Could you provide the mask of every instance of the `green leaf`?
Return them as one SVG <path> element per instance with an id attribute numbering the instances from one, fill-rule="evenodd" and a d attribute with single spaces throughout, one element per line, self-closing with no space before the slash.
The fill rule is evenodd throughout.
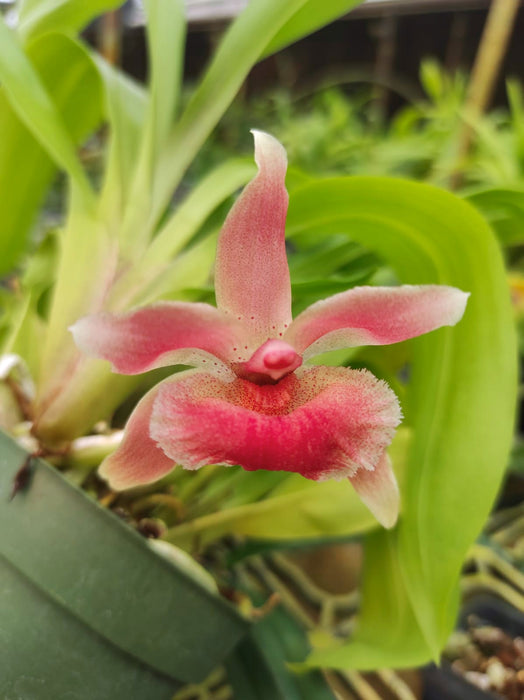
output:
<path id="1" fill-rule="evenodd" d="M 0 130 L 3 140 L 0 156 L 0 189 L 10 195 L 0 198 L 0 216 L 4 233 L 0 239 L 0 274 L 9 271 L 25 250 L 30 227 L 34 220 L 39 205 L 55 171 L 55 167 L 46 152 L 35 139 L 13 110 L 4 94 L 0 94 Z M 30 44 L 28 55 L 61 116 L 72 140 L 79 144 L 101 122 L 101 85 L 96 71 L 84 47 L 62 34 L 49 34 Z M 13 172 L 19 172 L 23 166 L 23 176 L 13 177 Z"/>
<path id="2" fill-rule="evenodd" d="M 200 682 L 227 654 L 249 627 L 232 607 L 202 586 L 167 559 L 156 554 L 146 541 L 68 482 L 55 470 L 39 460 L 32 460 L 31 475 L 24 488 L 8 501 L 14 478 L 28 455 L 6 436 L 0 435 L 0 533 L 0 555 L 8 564 L 2 566 L 2 584 L 7 593 L 2 599 L 3 632 L 7 623 L 9 632 L 2 654 L 11 660 L 3 668 L 0 686 L 11 690 L 2 697 L 10 697 L 16 689 L 34 687 L 38 678 L 34 669 L 41 669 L 48 686 L 34 697 L 64 697 L 74 691 L 75 697 L 147 698 L 170 697 L 166 689 L 175 689 L 179 682 Z M 135 691 L 130 685 L 135 679 L 141 691 Z M 63 693 L 65 679 L 73 684 Z M 101 695 L 94 691 L 101 688 L 109 689 Z"/>
<path id="3" fill-rule="evenodd" d="M 427 95 L 437 104 L 443 97 L 445 92 L 445 88 L 443 71 L 439 63 L 434 59 L 427 59 L 422 62 L 420 69 L 420 81 Z"/>
<path id="4" fill-rule="evenodd" d="M 144 303 L 155 300 L 165 293 L 169 294 L 185 287 L 196 287 L 205 283 L 209 276 L 215 254 L 214 237 L 210 238 L 207 242 L 201 241 L 189 251 L 175 257 L 201 228 L 217 207 L 250 179 L 257 172 L 254 163 L 238 159 L 230 159 L 214 169 L 197 184 L 180 204 L 155 237 L 145 252 L 130 270 L 120 278 L 112 293 L 112 302 L 115 308 L 127 308 L 132 304 Z M 198 257 L 205 267 L 197 269 Z"/>
<path id="5" fill-rule="evenodd" d="M 18 355 L 23 358 L 29 369 L 33 381 L 37 384 L 40 367 L 40 351 L 45 338 L 45 322 L 42 316 L 42 309 L 45 305 L 45 296 L 49 291 L 54 281 L 58 248 L 58 237 L 55 231 L 46 236 L 30 257 L 20 280 L 20 288 L 13 291 L 2 316 L 2 323 L 5 327 L 5 335 L 0 349 L 0 353 L 10 353 Z"/>
<path id="6" fill-rule="evenodd" d="M 148 120 L 148 135 L 150 156 L 153 162 L 163 147 L 174 122 L 178 106 L 183 72 L 183 66 L 186 30 L 185 9 L 183 0 L 146 0 L 147 26 L 149 61 L 149 82 L 150 96 Z"/>
<path id="7" fill-rule="evenodd" d="M 312 672 L 296 675 L 287 668 L 286 663 L 301 662 L 308 652 L 309 646 L 304 631 L 296 621 L 283 608 L 277 608 L 255 625 L 249 634 L 237 647 L 226 663 L 226 668 L 235 698 L 248 700 L 334 700 L 334 696 L 320 672 Z M 262 602 L 260 595 L 257 600 Z"/>
<path id="8" fill-rule="evenodd" d="M 99 54 L 93 53 L 93 58 L 105 88 L 105 102 L 107 118 L 110 126 L 108 152 L 103 190 L 102 191 L 100 208 L 107 220 L 120 222 L 131 185 L 139 152 L 147 105 L 147 95 L 143 87 L 104 60 Z"/>
<path id="9" fill-rule="evenodd" d="M 196 542 L 200 548 L 226 534 L 235 534 L 267 539 L 290 539 L 350 535 L 362 533 L 376 526 L 376 521 L 357 497 L 349 483 L 331 481 L 319 484 L 311 482 L 297 476 L 291 476 L 286 481 L 291 491 L 281 495 L 278 489 L 263 501 L 230 508 L 206 515 L 173 528 L 166 535 L 167 540 L 185 549 L 191 550 Z"/>
<path id="10" fill-rule="evenodd" d="M 264 49 L 263 55 L 267 56 L 280 50 L 288 45 L 328 24 L 351 10 L 364 0 L 332 0 L 328 3 L 323 0 L 308 0 L 286 23 Z"/>
<path id="11" fill-rule="evenodd" d="M 302 8 L 315 7 L 320 3 L 309 0 L 288 0 L 284 3 L 280 0 L 253 0 L 229 28 L 225 35 L 208 68 L 174 130 L 158 163 L 155 176 L 153 206 L 148 227 L 153 228 L 165 208 L 170 197 L 186 169 L 233 99 L 251 69 L 281 30 L 294 18 L 298 28 L 293 33 L 293 40 L 299 39 L 301 32 L 310 32 L 329 18 L 334 20 L 334 15 L 323 11 L 313 15 L 315 22 L 303 22 Z M 336 8 L 342 13 L 349 4 L 343 2 L 343 10 L 337 1 Z"/>
<path id="12" fill-rule="evenodd" d="M 395 539 L 395 533 L 378 532 L 367 534 L 364 567 L 364 578 L 361 588 L 362 603 L 358 619 L 358 627 L 353 641 L 348 645 L 334 644 L 332 648 L 314 650 L 302 667 L 354 668 L 363 671 L 390 667 L 397 668 L 422 665 L 427 662 L 428 655 L 427 646 L 413 611 L 406 589 L 398 558 L 398 549 Z M 377 636 L 385 629 L 389 630 L 377 644 Z M 388 578 L 383 578 L 386 571 Z"/>
<path id="13" fill-rule="evenodd" d="M 137 222 L 146 221 L 151 207 L 152 187 L 155 165 L 173 126 L 178 105 L 183 72 L 183 65 L 186 30 L 185 10 L 183 0 L 146 0 L 145 7 L 147 18 L 146 26 L 149 61 L 149 96 L 146 119 L 142 135 L 139 161 L 134 169 L 135 173 L 131 196 L 128 201 L 121 235 L 123 250 L 129 249 L 135 252 L 145 248 L 151 232 L 147 227 L 138 225 Z"/>
<path id="14" fill-rule="evenodd" d="M 18 43 L 15 35 L 0 18 L 0 79 L 11 105 L 20 119 L 45 149 L 58 166 L 65 170 L 85 202 L 93 204 L 93 192 L 75 152 L 75 147 L 61 115 L 38 74 Z"/>
<path id="15" fill-rule="evenodd" d="M 518 187 L 508 188 L 496 187 L 473 192 L 467 195 L 466 199 L 477 208 L 484 215 L 496 232 L 502 244 L 507 246 L 524 244 L 524 188 Z"/>
<path id="16" fill-rule="evenodd" d="M 81 29 L 95 17 L 105 12 L 116 8 L 123 4 L 124 0 L 22 0 L 19 12 L 17 31 L 24 41 L 34 38 L 38 35 L 53 31 L 75 32 Z"/>
<path id="17" fill-rule="evenodd" d="M 191 238 L 199 230 L 206 220 L 219 205 L 249 181 L 256 173 L 256 166 L 252 160 L 231 159 L 226 161 L 214 169 L 199 181 L 165 224 L 152 242 L 145 254 L 144 265 L 155 264 L 168 260 L 178 253 Z"/>
<path id="18" fill-rule="evenodd" d="M 511 123 L 511 127 L 514 137 L 514 142 L 515 154 L 520 161 L 521 169 L 524 164 L 524 94 L 519 81 L 515 79 L 508 79 L 506 83 L 507 94 L 510 107 Z"/>
<path id="19" fill-rule="evenodd" d="M 487 517 L 503 475 L 512 438 L 517 386 L 516 339 L 502 258 L 494 237 L 485 221 L 470 205 L 441 190 L 425 185 L 383 178 L 332 178 L 307 185 L 292 193 L 288 221 L 289 235 L 315 231 L 318 236 L 346 230 L 351 239 L 371 249 L 394 268 L 401 282 L 451 284 L 471 293 L 464 319 L 455 327 L 441 329 L 412 342 L 413 365 L 404 408 L 407 421 L 414 429 L 402 496 L 403 509 L 394 548 L 410 600 L 399 590 L 397 604 L 401 610 L 413 609 L 426 642 L 425 658 L 437 655 L 452 627 L 458 575 L 466 554 Z M 393 649 L 399 632 L 386 622 L 389 614 L 385 596 L 374 603 L 382 608 L 383 621 L 361 632 L 380 649 Z M 385 654 L 382 665 L 417 665 L 421 654 L 414 655 L 406 638 L 405 648 L 391 654 L 391 664 Z M 386 585 L 394 576 L 391 557 L 385 561 L 380 579 Z M 352 664 L 352 645 L 346 647 L 347 666 Z"/>

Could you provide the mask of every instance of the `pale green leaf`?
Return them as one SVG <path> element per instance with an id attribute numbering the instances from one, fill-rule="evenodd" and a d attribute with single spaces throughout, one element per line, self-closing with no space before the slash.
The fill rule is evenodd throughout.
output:
<path id="1" fill-rule="evenodd" d="M 75 32 L 81 29 L 95 17 L 105 12 L 116 8 L 123 4 L 124 0 L 22 0 L 20 8 L 17 30 L 20 36 L 26 41 L 46 32 L 54 31 Z"/>
<path id="2" fill-rule="evenodd" d="M 149 247 L 144 258 L 144 265 L 155 264 L 170 259 L 183 248 L 183 247 L 200 228 L 215 209 L 220 204 L 248 182 L 256 174 L 256 166 L 252 160 L 233 159 L 224 162 L 199 181 L 159 232 Z"/>
<path id="3" fill-rule="evenodd" d="M 267 56 L 280 50 L 292 43 L 324 26 L 347 13 L 364 0 L 331 0 L 327 2 L 323 0 L 308 0 L 286 23 L 264 49 L 263 55 Z"/>
<path id="4" fill-rule="evenodd" d="M 45 151 L 18 117 L 2 93 L 0 97 L 0 131 L 2 135 L 2 148 L 0 152 L 0 190 L 9 194 L 0 199 L 0 218 L 3 232 L 0 241 L 0 273 L 9 271 L 26 248 L 29 231 L 39 205 L 55 171 L 55 166 Z M 58 34 L 49 34 L 30 44 L 28 51 L 29 57 L 62 117 L 66 128 L 74 142 L 79 143 L 101 122 L 101 85 L 96 71 L 84 48 L 69 37 Z"/>
<path id="5" fill-rule="evenodd" d="M 219 166 L 200 181 L 181 203 L 156 236 L 142 257 L 116 284 L 111 296 L 111 303 L 114 308 L 127 308 L 133 304 L 144 303 L 187 287 L 197 287 L 203 285 L 208 278 L 214 256 L 213 238 L 206 242 L 202 242 L 196 249 L 185 253 L 179 261 L 175 257 L 201 228 L 208 218 L 221 203 L 249 180 L 256 172 L 255 163 L 241 160 L 229 160 Z M 198 269 L 199 262 L 203 264 L 204 268 Z"/>
<path id="6" fill-rule="evenodd" d="M 138 163 L 134 168 L 134 178 L 131 195 L 127 204 L 126 211 L 121 233 L 122 246 L 124 250 L 139 251 L 144 248 L 152 232 L 145 226 L 137 225 L 137 222 L 147 221 L 151 203 L 151 190 L 156 162 L 165 144 L 174 122 L 179 100 L 182 78 L 186 30 L 185 11 L 183 0 L 146 0 L 145 7 L 147 18 L 146 26 L 149 61 L 149 96 L 145 123 L 140 142 L 140 154 Z"/>
<path id="7" fill-rule="evenodd" d="M 149 85 L 150 95 L 147 138 L 150 142 L 148 149 L 152 160 L 151 166 L 161 150 L 174 123 L 179 101 L 182 80 L 186 29 L 185 12 L 183 0 L 146 0 L 147 28 L 149 60 Z"/>
<path id="8" fill-rule="evenodd" d="M 92 203 L 92 190 L 75 151 L 74 144 L 66 127 L 63 118 L 45 87 L 40 77 L 23 51 L 12 31 L 7 27 L 4 21 L 0 18 L 0 79 L 12 107 L 22 121 L 58 165 L 66 171 L 86 203 Z"/>
<path id="9" fill-rule="evenodd" d="M 267 539 L 289 539 L 350 535 L 362 533 L 376 526 L 376 521 L 358 498 L 348 482 L 327 481 L 319 484 L 296 477 L 291 477 L 294 489 L 283 495 L 275 494 L 263 501 L 229 509 L 201 517 L 171 529 L 166 535 L 166 539 L 178 546 L 192 550 L 197 543 L 200 548 L 226 534 L 235 534 Z"/>
<path id="10" fill-rule="evenodd" d="M 362 604 L 358 620 L 358 625 L 354 640 L 348 645 L 333 640 L 333 646 L 313 651 L 303 667 L 324 667 L 346 669 L 352 668 L 362 671 L 384 668 L 397 668 L 422 665 L 428 661 L 428 649 L 410 604 L 398 559 L 398 548 L 395 540 L 396 534 L 377 531 L 367 535 L 364 568 L 364 578 L 361 589 Z M 378 642 L 378 637 L 385 628 L 389 631 Z"/>
<path id="11" fill-rule="evenodd" d="M 152 229 L 164 209 L 173 191 L 180 181 L 183 174 L 204 142 L 235 96 L 249 72 L 281 30 L 294 18 L 298 29 L 293 32 L 293 40 L 298 39 L 302 32 L 309 33 L 333 16 L 330 12 L 320 12 L 315 20 L 319 24 L 303 20 L 305 16 L 299 13 L 309 6 L 318 6 L 318 2 L 313 3 L 309 0 L 252 0 L 226 33 L 209 67 L 176 126 L 159 161 L 155 177 L 153 206 L 148 226 Z M 343 13 L 347 7 L 347 2 L 341 10 L 338 1 L 336 7 Z"/>
<path id="12" fill-rule="evenodd" d="M 117 226 L 123 215 L 124 205 L 127 200 L 139 154 L 142 133 L 144 128 L 147 100 L 147 96 L 143 87 L 104 60 L 99 54 L 94 53 L 93 57 L 104 85 L 106 113 L 109 125 L 108 152 L 104 183 L 102 191 L 100 207 L 105 218 L 110 221 L 114 219 Z"/>
<path id="13" fill-rule="evenodd" d="M 452 625 L 457 579 L 466 554 L 488 515 L 501 480 L 512 439 L 517 384 L 516 340 L 503 262 L 497 243 L 487 224 L 471 206 L 445 192 L 429 186 L 384 178 L 333 178 L 305 186 L 292 194 L 288 222 L 290 235 L 315 230 L 318 236 L 345 230 L 348 236 L 381 256 L 393 267 L 402 283 L 448 283 L 471 293 L 465 316 L 456 327 L 439 330 L 412 342 L 413 366 L 404 409 L 407 421 L 413 428 L 413 439 L 402 496 L 403 507 L 395 556 L 408 589 L 409 605 L 399 588 L 397 606 L 408 611 L 412 606 L 426 642 L 425 658 L 436 655 L 444 643 Z M 389 612 L 385 596 L 374 603 L 382 608 L 384 623 L 361 629 L 361 638 L 385 650 L 381 665 L 417 665 L 421 660 L 408 643 L 388 658 L 387 650 L 393 648 L 399 632 L 387 623 Z M 385 583 L 394 577 L 390 558 L 384 562 L 381 578 Z M 352 664 L 352 644 L 336 657 L 345 652 L 348 666 Z"/>

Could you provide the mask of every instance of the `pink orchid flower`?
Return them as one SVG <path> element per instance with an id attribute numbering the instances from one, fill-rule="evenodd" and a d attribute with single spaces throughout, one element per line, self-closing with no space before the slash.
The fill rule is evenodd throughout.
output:
<path id="1" fill-rule="evenodd" d="M 117 373 L 134 374 L 177 363 L 199 367 L 165 379 L 144 396 L 130 416 L 120 448 L 103 462 L 99 472 L 117 491 L 157 480 L 178 464 L 193 470 L 208 464 L 240 465 L 247 470 L 286 470 L 314 480 L 349 478 L 364 503 L 385 527 L 394 526 L 399 510 L 399 491 L 386 451 L 402 416 L 398 400 L 390 388 L 367 371 L 340 367 L 308 366 L 304 363 L 317 354 L 340 348 L 396 343 L 459 321 L 464 312 L 468 294 L 447 286 L 359 287 L 315 303 L 292 321 L 290 283 L 284 236 L 288 198 L 284 183 L 287 163 L 284 147 L 270 135 L 255 130 L 255 158 L 260 172 L 246 187 L 227 217 L 218 242 L 215 276 L 217 308 L 203 303 L 163 302 L 123 314 L 101 313 L 81 319 L 71 328 L 77 345 L 88 355 L 109 360 Z"/>

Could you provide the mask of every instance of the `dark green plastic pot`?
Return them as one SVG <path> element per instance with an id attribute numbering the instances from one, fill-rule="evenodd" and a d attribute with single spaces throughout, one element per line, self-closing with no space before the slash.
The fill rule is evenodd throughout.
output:
<path id="1" fill-rule="evenodd" d="M 73 486 L 43 461 L 35 460 L 28 486 L 9 501 L 14 477 L 26 458 L 26 453 L 9 438 L 0 433 L 0 697 L 4 700 L 143 700 L 167 700 L 182 684 L 199 682 L 228 655 L 250 626 L 232 607 L 153 551 L 145 540 Z"/>

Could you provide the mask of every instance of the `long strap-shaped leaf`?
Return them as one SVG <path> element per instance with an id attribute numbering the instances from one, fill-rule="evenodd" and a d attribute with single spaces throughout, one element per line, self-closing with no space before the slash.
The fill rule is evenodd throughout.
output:
<path id="1" fill-rule="evenodd" d="M 146 0 L 144 5 L 146 10 L 149 63 L 149 95 L 146 118 L 141 139 L 139 161 L 137 165 L 126 217 L 121 234 L 122 248 L 144 248 L 148 240 L 148 229 L 136 225 L 136 221 L 147 219 L 151 203 L 151 189 L 156 161 L 172 129 L 179 100 L 182 77 L 186 30 L 185 13 L 183 0 Z"/>
<path id="2" fill-rule="evenodd" d="M 0 198 L 0 220 L 2 224 L 2 235 L 0 239 L 0 273 L 7 273 L 24 253 L 30 228 L 35 218 L 37 209 L 54 174 L 56 168 L 46 152 L 28 130 L 11 107 L 5 94 L 0 94 L 0 132 L 2 136 L 2 146 L 0 150 L 0 190 L 6 195 Z M 100 122 L 102 117 L 101 100 L 101 85 L 98 73 L 84 48 L 77 42 L 61 34 L 49 33 L 35 41 L 28 48 L 28 56 L 49 91 L 56 106 L 62 115 L 67 131 L 75 142 L 80 143 Z"/>
<path id="3" fill-rule="evenodd" d="M 0 18 L 0 79 L 13 108 L 19 117 L 59 166 L 67 172 L 73 184 L 81 195 L 86 204 L 92 203 L 93 197 L 90 185 L 75 152 L 75 147 L 64 124 L 61 116 L 29 60 L 18 43 L 14 34 Z"/>
<path id="4" fill-rule="evenodd" d="M 445 192 L 426 185 L 379 178 L 333 178 L 307 185 L 292 194 L 288 222 L 290 234 L 344 232 L 374 251 L 394 267 L 403 283 L 448 283 L 471 293 L 465 316 L 455 328 L 441 329 L 414 342 L 414 359 L 406 409 L 407 420 L 415 427 L 403 494 L 403 513 L 397 532 L 380 534 L 370 542 L 373 576 L 364 586 L 368 614 L 362 616 L 359 640 L 366 640 L 368 655 L 352 654 L 353 645 L 331 652 L 316 652 L 311 662 L 339 666 L 364 665 L 368 667 L 417 664 L 439 652 L 452 626 L 458 576 L 466 553 L 485 521 L 502 477 L 512 436 L 516 396 L 516 341 L 502 257 L 488 225 L 471 206 Z M 415 648 L 403 636 L 414 622 L 413 612 L 423 634 Z M 394 599 L 386 591 L 395 582 Z M 389 553 L 381 559 L 375 555 L 378 550 Z M 386 592 L 380 596 L 376 580 Z"/>
<path id="5" fill-rule="evenodd" d="M 230 27 L 202 80 L 175 128 L 159 162 L 155 177 L 153 206 L 149 227 L 154 226 L 180 179 L 197 152 L 234 97 L 253 66 L 270 47 L 274 50 L 288 41 L 297 39 L 359 4 L 360 0 L 337 0 L 333 12 L 318 12 L 319 2 L 308 0 L 252 0 L 244 11 Z M 310 21 L 304 23 L 302 13 L 306 13 L 313 5 L 317 11 L 310 16 Z M 279 40 L 279 32 L 284 32 Z"/>
<path id="6" fill-rule="evenodd" d="M 98 15 L 122 5 L 124 0 L 22 0 L 19 15 L 18 33 L 25 41 L 50 31 L 76 32 L 82 28 L 92 19 Z"/>

